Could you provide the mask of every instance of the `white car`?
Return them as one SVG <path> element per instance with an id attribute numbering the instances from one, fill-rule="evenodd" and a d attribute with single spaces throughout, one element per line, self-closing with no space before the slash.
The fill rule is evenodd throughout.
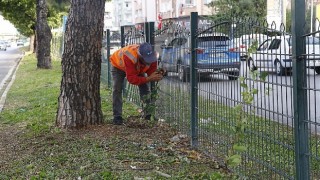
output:
<path id="1" fill-rule="evenodd" d="M 4 41 L 0 41 L 0 50 L 2 50 L 6 51 L 7 49 L 7 45 Z"/>
<path id="2" fill-rule="evenodd" d="M 249 58 L 248 66 L 251 68 L 259 68 L 268 71 L 276 71 L 277 75 L 284 75 L 292 70 L 292 40 L 291 36 L 285 35 L 287 36 L 278 36 L 270 37 L 261 44 L 259 46 L 256 52 L 251 54 Z M 319 38 L 310 36 L 306 38 L 306 56 L 307 62 L 306 66 L 309 68 L 314 69 L 317 74 L 320 74 L 320 42 Z"/>
<path id="3" fill-rule="evenodd" d="M 22 40 L 18 40 L 16 44 L 18 46 L 24 46 L 24 41 Z"/>
<path id="4" fill-rule="evenodd" d="M 234 38 L 231 42 L 231 46 L 232 46 L 231 50 L 234 51 L 238 52 L 240 53 L 240 57 L 242 61 L 245 61 L 247 58 L 248 50 L 256 40 L 259 45 L 267 39 L 267 35 L 261 34 L 245 34 L 247 35 L 243 35 L 238 38 Z"/>

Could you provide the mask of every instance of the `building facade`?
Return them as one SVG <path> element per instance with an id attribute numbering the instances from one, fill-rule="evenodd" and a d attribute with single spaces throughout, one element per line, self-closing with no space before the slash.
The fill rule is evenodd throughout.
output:
<path id="1" fill-rule="evenodd" d="M 162 19 L 175 18 L 184 17 L 189 16 L 191 12 L 198 12 L 199 15 L 210 15 L 214 13 L 213 9 L 206 6 L 214 0 L 113 0 L 109 3 L 106 3 L 105 19 L 105 29 L 118 29 L 122 26 L 130 26 L 136 24 L 141 24 L 145 22 L 155 22 L 156 26 L 160 23 Z"/>

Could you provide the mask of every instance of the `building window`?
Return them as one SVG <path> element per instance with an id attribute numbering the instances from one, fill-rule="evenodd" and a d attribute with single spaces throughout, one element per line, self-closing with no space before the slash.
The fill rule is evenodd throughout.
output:
<path id="1" fill-rule="evenodd" d="M 188 5 L 193 5 L 193 0 L 185 0 L 185 4 Z"/>
<path id="2" fill-rule="evenodd" d="M 126 7 L 129 7 L 129 3 L 127 1 L 126 3 Z"/>
<path id="3" fill-rule="evenodd" d="M 110 17 L 111 19 L 111 13 L 109 12 L 105 12 L 105 18 L 109 19 Z"/>
<path id="4" fill-rule="evenodd" d="M 208 4 L 212 2 L 214 0 L 204 0 L 204 4 Z"/>

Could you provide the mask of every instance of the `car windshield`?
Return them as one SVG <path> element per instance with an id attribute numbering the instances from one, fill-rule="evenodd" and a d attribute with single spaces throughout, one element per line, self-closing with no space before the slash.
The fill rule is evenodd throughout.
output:
<path id="1" fill-rule="evenodd" d="M 316 44 L 320 44 L 320 42 L 319 38 L 315 37 L 307 37 L 306 40 L 306 44 L 310 44 L 311 45 Z"/>
<path id="2" fill-rule="evenodd" d="M 187 42 L 187 39 L 186 38 L 178 37 L 180 38 L 176 38 L 171 41 L 168 45 L 170 47 L 179 47 L 183 45 Z"/>
<path id="3" fill-rule="evenodd" d="M 201 47 L 215 47 L 228 46 L 230 41 L 229 37 L 225 36 L 206 36 L 204 37 L 198 37 L 198 46 Z"/>
<path id="4" fill-rule="evenodd" d="M 306 37 L 306 44 L 309 45 L 320 45 L 320 39 L 317 37 L 316 37 L 308 36 L 310 37 Z M 286 37 L 287 43 L 288 41 L 289 46 L 292 46 L 292 37 L 288 37 L 287 39 Z"/>

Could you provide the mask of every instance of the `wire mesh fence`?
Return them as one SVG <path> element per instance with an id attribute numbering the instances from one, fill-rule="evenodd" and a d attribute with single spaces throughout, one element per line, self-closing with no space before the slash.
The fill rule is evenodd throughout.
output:
<path id="1" fill-rule="evenodd" d="M 55 32 L 52 37 L 51 44 L 51 54 L 53 57 L 60 58 L 62 57 L 63 49 L 63 33 L 61 32 Z"/>
<path id="2" fill-rule="evenodd" d="M 294 37 L 284 25 L 269 24 L 265 21 L 260 22 L 249 19 L 224 22 L 196 21 L 198 23 L 176 21 L 170 18 L 161 30 L 150 32 L 133 27 L 127 28 L 122 36 L 126 45 L 144 42 L 149 34 L 153 42 L 154 49 L 159 53 L 159 66 L 165 68 L 169 73 L 159 84 L 156 117 L 163 119 L 181 132 L 190 136 L 192 140 L 191 144 L 217 159 L 243 177 L 251 179 L 295 179 L 300 163 L 297 159 L 301 157 L 305 158 L 310 166 L 305 173 L 310 174 L 310 179 L 320 179 L 320 132 L 319 91 L 320 43 L 317 31 L 313 33 L 307 33 L 301 37 Z M 140 101 L 137 88 L 128 84 L 126 90 L 126 97 L 139 105 Z M 292 56 L 294 44 L 302 42 L 305 53 L 297 57 Z M 228 161 L 228 157 L 238 153 L 241 157 L 241 163 L 233 167 Z M 298 144 L 305 141 L 308 147 L 306 152 L 300 153 Z M 302 117 L 304 126 L 296 127 L 297 115 Z M 242 151 L 236 151 L 235 145 L 246 148 Z M 295 61 L 301 61 L 303 66 L 295 66 Z M 296 93 L 296 89 L 301 90 L 305 96 Z M 298 78 L 302 79 L 302 83 L 296 83 Z M 302 133 L 301 129 L 305 130 L 307 134 Z M 297 73 L 300 69 L 302 74 Z"/>

